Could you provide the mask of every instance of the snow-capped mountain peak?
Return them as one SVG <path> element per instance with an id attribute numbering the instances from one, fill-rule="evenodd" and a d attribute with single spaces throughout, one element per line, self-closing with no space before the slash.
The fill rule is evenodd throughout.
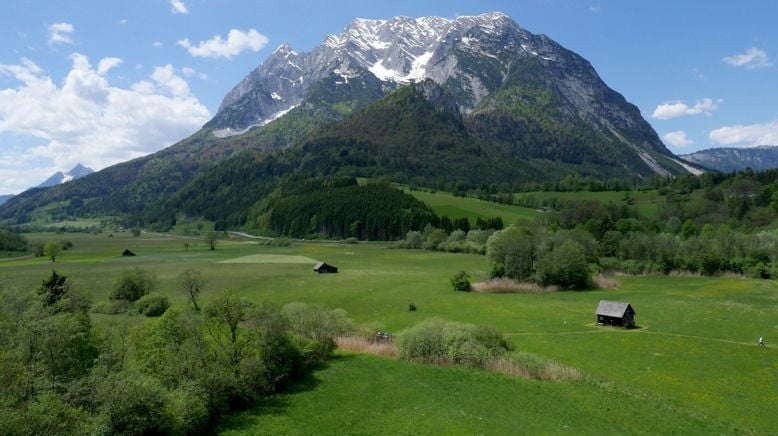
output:
<path id="1" fill-rule="evenodd" d="M 361 71 L 367 71 L 383 82 L 405 83 L 431 78 L 440 84 L 458 72 L 456 59 L 449 57 L 454 46 L 469 38 L 475 40 L 494 37 L 511 28 L 518 34 L 522 29 L 506 15 L 497 11 L 475 16 L 462 16 L 455 19 L 432 17 L 413 18 L 402 16 L 386 19 L 356 18 L 340 33 L 327 36 L 321 45 L 306 53 L 299 53 L 287 44 L 282 44 L 255 70 L 226 95 L 215 118 L 210 124 L 217 136 L 224 137 L 241 133 L 252 127 L 265 125 L 301 103 L 310 85 L 332 74 L 341 74 L 343 84 Z M 485 94 L 480 83 L 475 83 L 473 105 L 463 107 L 469 111 Z M 526 49 L 535 53 L 533 48 Z"/>
<path id="2" fill-rule="evenodd" d="M 49 187 L 68 182 L 85 176 L 94 172 L 91 168 L 84 166 L 79 163 L 69 171 L 65 172 L 59 171 L 54 174 L 45 181 L 35 187 L 41 188 L 44 187 Z"/>

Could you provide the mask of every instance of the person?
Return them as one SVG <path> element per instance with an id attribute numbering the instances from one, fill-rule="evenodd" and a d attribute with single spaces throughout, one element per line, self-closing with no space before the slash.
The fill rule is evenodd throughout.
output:
<path id="1" fill-rule="evenodd" d="M 758 341 L 758 345 L 761 347 L 765 347 L 764 338 L 762 337 L 760 337 Z"/>

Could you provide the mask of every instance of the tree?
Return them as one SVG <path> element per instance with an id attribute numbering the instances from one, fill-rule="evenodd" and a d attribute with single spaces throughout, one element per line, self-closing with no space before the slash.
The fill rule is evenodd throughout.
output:
<path id="1" fill-rule="evenodd" d="M 179 284 L 184 293 L 187 295 L 196 310 L 200 310 L 197 303 L 197 298 L 204 287 L 204 283 L 201 272 L 189 269 L 181 273 L 178 278 Z"/>
<path id="2" fill-rule="evenodd" d="M 589 284 L 590 274 L 591 274 L 584 249 L 579 243 L 573 240 L 567 240 L 560 245 L 549 252 L 537 262 L 537 273 L 541 283 L 546 286 L 551 285 L 556 285 L 566 288 L 577 289 L 584 288 Z"/>
<path id="3" fill-rule="evenodd" d="M 52 262 L 56 262 L 56 257 L 60 255 L 62 251 L 62 246 L 60 242 L 56 241 L 50 241 L 46 242 L 43 248 L 43 254 L 48 257 L 49 257 Z"/>
<path id="4" fill-rule="evenodd" d="M 527 229 L 512 225 L 502 230 L 494 233 L 487 241 L 487 256 L 492 263 L 494 271 L 501 271 L 510 278 L 520 280 L 525 280 L 529 278 L 533 271 L 533 262 L 535 254 L 535 246 L 532 234 Z"/>
<path id="5" fill-rule="evenodd" d="M 141 231 L 140 228 L 134 228 L 130 230 L 133 237 L 138 237 L 141 235 Z"/>
<path id="6" fill-rule="evenodd" d="M 38 289 L 38 294 L 41 296 L 44 306 L 51 306 L 55 304 L 68 294 L 70 287 L 70 283 L 66 276 L 58 274 L 52 270 L 52 274 L 47 278 L 42 281 Z"/>
<path id="7" fill-rule="evenodd" d="M 136 268 L 132 270 L 123 271 L 117 279 L 111 294 L 109 297 L 112 300 L 120 300 L 135 301 L 147 294 L 157 289 L 158 285 L 158 278 L 153 274 L 140 268 Z"/>
<path id="8" fill-rule="evenodd" d="M 252 307 L 251 303 L 240 298 L 234 292 L 227 292 L 213 299 L 209 305 L 205 307 L 205 318 L 211 335 L 216 343 L 227 352 L 229 363 L 237 375 L 239 371 L 239 366 L 247 340 L 239 329 L 240 325 L 247 320 L 249 311 Z"/>
<path id="9" fill-rule="evenodd" d="M 215 246 L 216 246 L 219 235 L 216 231 L 212 231 L 207 233 L 204 237 L 204 241 L 210 248 L 210 250 L 215 250 Z"/>

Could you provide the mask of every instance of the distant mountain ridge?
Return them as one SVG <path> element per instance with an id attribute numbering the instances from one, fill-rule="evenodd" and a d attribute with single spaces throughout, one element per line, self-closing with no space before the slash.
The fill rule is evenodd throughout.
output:
<path id="1" fill-rule="evenodd" d="M 714 148 L 703 150 L 680 156 L 681 158 L 708 168 L 724 172 L 742 171 L 748 168 L 758 171 L 778 168 L 778 145 L 761 145 L 763 146 L 734 148 Z"/>
<path id="2" fill-rule="evenodd" d="M 70 170 L 65 172 L 59 171 L 54 174 L 43 182 L 36 186 L 36 188 L 42 188 L 54 186 L 81 178 L 94 172 L 91 168 L 84 166 L 79 163 Z"/>
<path id="3" fill-rule="evenodd" d="M 13 195 L 0 195 L 0 205 L 4 204 L 5 203 L 9 200 L 15 196 Z"/>

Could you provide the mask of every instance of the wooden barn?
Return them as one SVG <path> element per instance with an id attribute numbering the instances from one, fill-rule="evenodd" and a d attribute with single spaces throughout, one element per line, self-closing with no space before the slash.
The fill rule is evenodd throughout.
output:
<path id="1" fill-rule="evenodd" d="M 122 252 L 122 256 L 126 257 L 133 256 L 137 256 L 131 250 L 127 249 L 126 249 Z"/>
<path id="2" fill-rule="evenodd" d="M 326 264 L 325 262 L 318 262 L 314 268 L 314 271 L 319 274 L 324 273 L 338 273 L 338 268 L 334 266 Z"/>
<path id="3" fill-rule="evenodd" d="M 601 300 L 596 310 L 597 322 L 598 324 L 605 325 L 622 326 L 626 328 L 631 328 L 635 326 L 634 318 L 635 312 L 629 303 L 604 300 Z"/>

